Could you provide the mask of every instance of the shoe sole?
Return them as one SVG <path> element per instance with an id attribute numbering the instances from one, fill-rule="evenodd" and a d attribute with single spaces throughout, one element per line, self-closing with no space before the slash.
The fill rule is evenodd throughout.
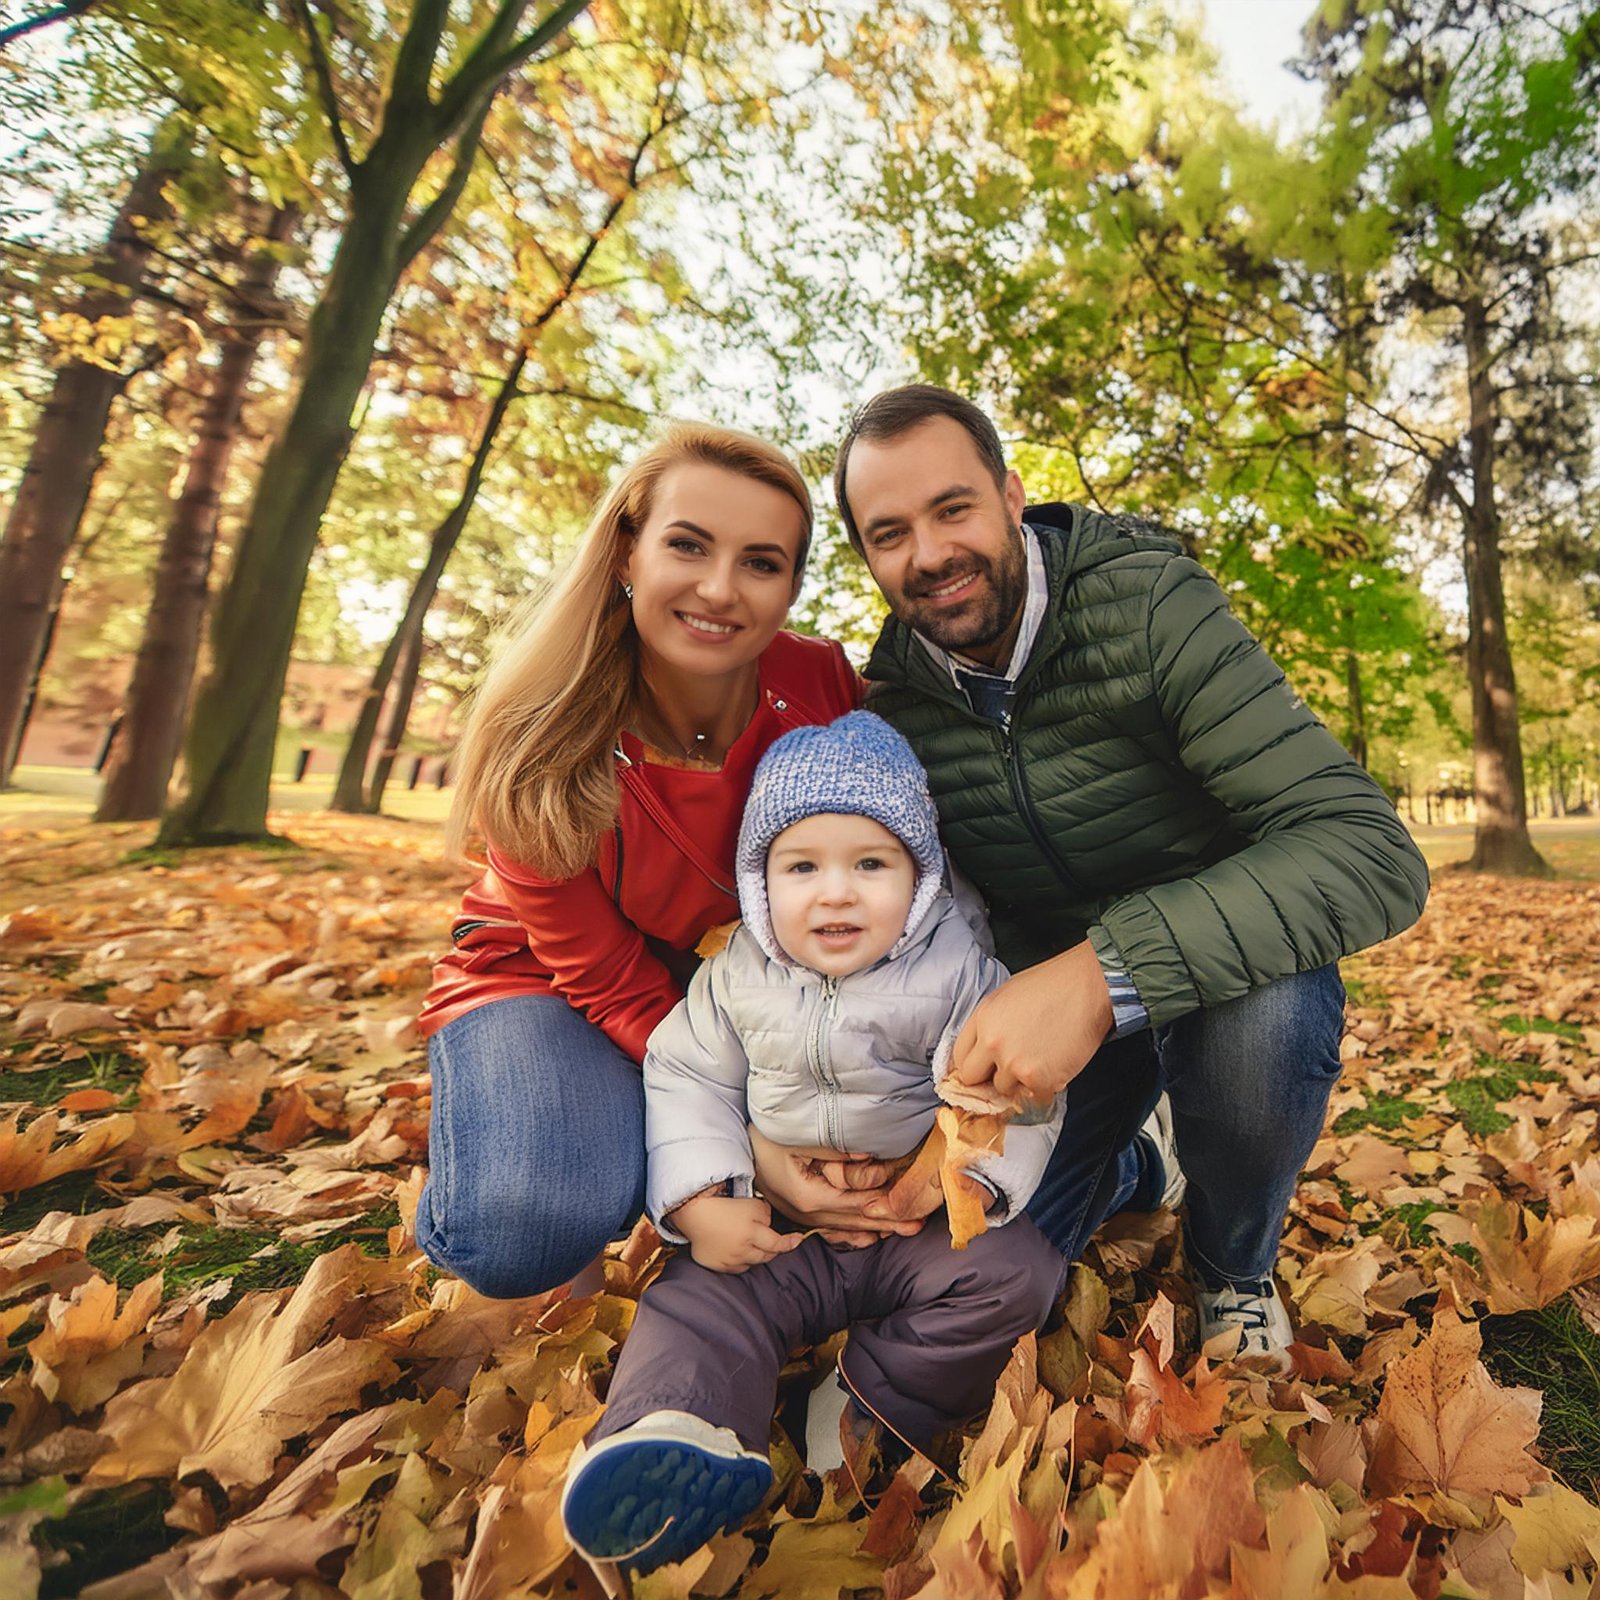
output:
<path id="1" fill-rule="evenodd" d="M 612 1450 L 600 1444 L 569 1481 L 562 1502 L 563 1519 L 572 1545 L 594 1560 L 624 1563 L 641 1574 L 686 1558 L 718 1533 L 737 1527 L 756 1509 L 774 1479 L 768 1462 L 753 1456 L 727 1456 L 675 1440 L 643 1440 L 620 1441 Z"/>

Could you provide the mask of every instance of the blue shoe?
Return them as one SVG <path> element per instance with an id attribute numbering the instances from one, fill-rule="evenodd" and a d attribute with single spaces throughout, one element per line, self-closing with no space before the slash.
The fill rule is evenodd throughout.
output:
<path id="1" fill-rule="evenodd" d="M 562 1496 L 561 1512 L 567 1534 L 574 1547 L 592 1560 L 621 1563 L 640 1573 L 687 1558 L 718 1533 L 736 1528 L 757 1508 L 773 1482 L 773 1471 L 765 1456 L 746 1449 L 733 1433 L 684 1412 L 659 1411 L 597 1443 L 575 1451 Z"/>

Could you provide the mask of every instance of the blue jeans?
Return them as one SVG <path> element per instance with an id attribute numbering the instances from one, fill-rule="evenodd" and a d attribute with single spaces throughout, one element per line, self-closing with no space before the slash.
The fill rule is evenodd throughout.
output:
<path id="1" fill-rule="evenodd" d="M 539 1293 L 569 1280 L 637 1219 L 644 1207 L 645 1145 L 643 1088 L 639 1067 L 560 997 L 533 994 L 490 1002 L 459 1017 L 429 1038 L 432 1104 L 429 1140 L 429 1177 L 418 1206 L 417 1241 L 429 1259 L 485 1295 L 506 1298 Z"/>
<path id="2" fill-rule="evenodd" d="M 1276 981 L 1225 1004 L 1189 1014 L 1168 1025 L 1107 1042 L 1068 1089 L 1063 1133 L 1027 1212 L 1070 1261 L 1078 1256 L 1104 1218 L 1133 1203 L 1154 1204 L 1146 1156 L 1135 1134 L 1164 1089 L 1170 1096 L 1180 1161 L 1189 1180 L 1186 1248 L 1196 1271 L 1214 1287 L 1265 1280 L 1273 1270 L 1287 1208 L 1305 1161 L 1322 1130 L 1329 1096 L 1339 1074 L 1344 992 L 1335 964 Z"/>

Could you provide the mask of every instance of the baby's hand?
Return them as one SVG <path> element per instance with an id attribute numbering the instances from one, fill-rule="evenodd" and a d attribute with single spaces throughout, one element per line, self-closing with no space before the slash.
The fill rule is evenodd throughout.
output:
<path id="1" fill-rule="evenodd" d="M 765 1200 L 704 1194 L 693 1197 L 668 1215 L 667 1221 L 690 1242 L 692 1258 L 700 1265 L 716 1272 L 739 1273 L 793 1249 L 805 1241 L 806 1234 L 780 1234 L 771 1227 L 771 1208 Z"/>

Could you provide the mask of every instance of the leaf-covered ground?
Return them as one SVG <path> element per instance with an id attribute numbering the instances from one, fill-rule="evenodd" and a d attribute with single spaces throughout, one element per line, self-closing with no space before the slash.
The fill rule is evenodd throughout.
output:
<path id="1" fill-rule="evenodd" d="M 644 1226 L 608 1260 L 603 1294 L 490 1303 L 425 1264 L 408 1235 L 425 1157 L 428 1081 L 412 1018 L 456 890 L 428 826 L 296 817 L 293 849 L 130 857 L 149 829 L 36 828 L 0 834 L 0 1326 L 9 1345 L 0 1392 L 0 1595 L 470 1599 L 606 1593 L 562 1542 L 556 1503 L 568 1454 L 591 1422 L 658 1246 Z M 986 1425 L 955 1459 L 888 1470 L 868 1455 L 819 1481 L 775 1431 L 778 1488 L 750 1528 L 634 1585 L 636 1595 L 983 1600 L 987 1597 L 1593 1596 L 1600 1559 L 1600 883 L 1507 883 L 1442 874 L 1422 925 L 1347 967 L 1352 997 L 1345 1072 L 1292 1217 L 1280 1265 L 1301 1326 L 1294 1377 L 1276 1382 L 1196 1350 L 1177 1221 L 1166 1215 L 1118 1218 L 1074 1275 L 1060 1325 L 1018 1349 Z M 801 1391 L 822 1356 L 809 1352 L 787 1374 Z"/>

